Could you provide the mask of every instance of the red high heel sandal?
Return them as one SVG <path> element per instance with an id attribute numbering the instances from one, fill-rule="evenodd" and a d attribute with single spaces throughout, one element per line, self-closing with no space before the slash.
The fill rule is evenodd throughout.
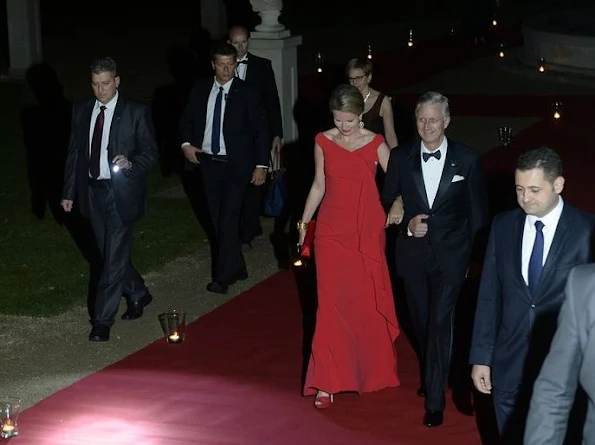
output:
<path id="1" fill-rule="evenodd" d="M 317 409 L 321 409 L 328 408 L 333 401 L 334 401 L 333 394 L 325 395 L 321 395 L 319 394 L 321 393 L 317 394 L 315 398 L 314 405 Z"/>

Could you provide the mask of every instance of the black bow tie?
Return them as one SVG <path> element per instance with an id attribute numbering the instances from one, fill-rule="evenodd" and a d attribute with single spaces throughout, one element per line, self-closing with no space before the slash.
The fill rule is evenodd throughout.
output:
<path id="1" fill-rule="evenodd" d="M 238 66 L 240 64 L 246 64 L 248 63 L 247 59 L 243 60 L 237 62 Z"/>
<path id="2" fill-rule="evenodd" d="M 439 150 L 436 151 L 431 153 L 425 152 L 422 153 L 422 155 L 424 162 L 426 162 L 432 157 L 437 158 L 435 159 L 440 160 L 441 156 L 441 151 Z"/>

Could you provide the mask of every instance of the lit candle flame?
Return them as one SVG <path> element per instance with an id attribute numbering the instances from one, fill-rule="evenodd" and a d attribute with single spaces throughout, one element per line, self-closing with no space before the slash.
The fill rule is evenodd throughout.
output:
<path id="1" fill-rule="evenodd" d="M 560 119 L 561 118 L 561 114 L 557 111 L 555 111 L 553 116 L 555 120 L 556 119 Z"/>
<path id="2" fill-rule="evenodd" d="M 2 427 L 2 431 L 5 432 L 13 432 L 15 428 L 12 420 L 10 419 L 6 419 Z"/>
<path id="3" fill-rule="evenodd" d="M 169 336 L 169 339 L 173 341 L 178 341 L 180 338 L 179 334 L 176 332 L 175 332 Z"/>
<path id="4" fill-rule="evenodd" d="M 492 22 L 492 24 L 495 28 L 497 25 L 498 24 L 496 19 L 495 18 Z"/>
<path id="5" fill-rule="evenodd" d="M 296 259 L 293 263 L 294 266 L 296 267 L 300 267 L 304 264 L 303 263 L 301 259 Z"/>

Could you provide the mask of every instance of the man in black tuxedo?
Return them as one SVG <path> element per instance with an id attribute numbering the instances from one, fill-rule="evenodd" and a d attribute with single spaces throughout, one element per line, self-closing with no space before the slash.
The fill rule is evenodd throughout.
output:
<path id="1" fill-rule="evenodd" d="M 271 61 L 265 58 L 256 56 L 248 51 L 249 43 L 248 30 L 241 26 L 236 26 L 230 29 L 228 36 L 228 42 L 236 48 L 238 63 L 236 70 L 236 76 L 259 89 L 265 109 L 273 153 L 278 157 L 283 144 L 283 130 L 282 117 L 279 96 Z M 256 237 L 260 236 L 263 232 L 260 221 L 263 187 L 250 186 L 247 190 L 242 211 L 240 230 L 242 242 L 248 244 Z"/>
<path id="2" fill-rule="evenodd" d="M 444 133 L 450 122 L 448 99 L 438 92 L 428 92 L 420 97 L 415 108 L 417 128 L 421 140 L 391 151 L 382 197 L 383 203 L 388 207 L 392 206 L 398 196 L 402 197 L 405 212 L 396 245 L 396 270 L 403 280 L 420 362 L 422 381 L 418 394 L 426 397 L 424 424 L 429 427 L 442 425 L 446 388 L 451 358 L 454 312 L 458 293 L 465 279 L 475 235 L 487 222 L 487 197 L 478 154 L 466 145 L 447 139 Z M 395 221 L 391 214 L 400 212 L 398 204 L 389 210 L 389 222 Z"/>
<path id="3" fill-rule="evenodd" d="M 152 298 L 142 278 L 133 266 L 130 258 L 134 223 L 143 216 L 147 209 L 145 175 L 148 169 L 157 162 L 158 154 L 147 107 L 126 98 L 118 92 L 120 82 L 115 61 L 107 56 L 93 60 L 91 67 L 91 83 L 95 98 L 82 100 L 75 103 L 73 109 L 69 149 L 65 167 L 65 177 L 61 204 L 65 212 L 71 212 L 75 201 L 84 216 L 89 217 L 98 247 L 102 257 L 102 269 L 93 311 L 90 315 L 93 327 L 89 337 L 90 341 L 108 341 L 110 332 L 122 295 L 127 299 L 128 308 L 121 318 L 127 320 L 142 317 L 144 307 L 149 304 Z"/>
<path id="4" fill-rule="evenodd" d="M 545 147 L 525 152 L 517 161 L 515 176 L 517 199 L 520 208 L 496 216 L 492 225 L 480 284 L 470 356 L 473 383 L 480 392 L 492 395 L 499 432 L 507 442 L 522 443 L 524 425 L 527 413 L 531 389 L 547 353 L 557 326 L 557 317 L 565 296 L 564 289 L 571 268 L 591 261 L 593 233 L 595 229 L 595 217 L 566 204 L 560 195 L 566 182 L 562 174 L 562 161 L 555 151 Z"/>
<path id="5" fill-rule="evenodd" d="M 207 286 L 207 290 L 217 293 L 227 294 L 228 286 L 247 277 L 246 265 L 242 254 L 240 236 L 240 214 L 245 193 L 249 185 L 260 186 L 264 183 L 268 166 L 269 140 L 264 109 L 259 90 L 234 76 L 237 64 L 235 48 L 228 43 L 219 43 L 214 47 L 212 63 L 216 78 L 205 81 L 199 81 L 194 88 L 180 120 L 180 138 L 185 159 L 195 165 L 200 165 L 209 212 L 215 229 L 215 253 L 213 279 Z"/>

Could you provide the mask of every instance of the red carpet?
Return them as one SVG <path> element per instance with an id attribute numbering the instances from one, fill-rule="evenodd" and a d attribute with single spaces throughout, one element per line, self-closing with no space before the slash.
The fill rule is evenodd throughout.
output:
<path id="1" fill-rule="evenodd" d="M 347 445 L 351 444 L 390 445 L 426 444 L 473 445 L 480 443 L 473 418 L 459 415 L 449 403 L 444 426 L 438 429 L 428 429 L 421 426 L 422 402 L 416 395 L 417 375 L 414 355 L 403 337 L 398 342 L 402 387 L 362 396 L 340 394 L 329 409 L 320 412 L 313 407 L 313 399 L 300 396 L 302 326 L 300 302 L 292 274 L 285 272 L 274 276 L 190 325 L 186 342 L 181 345 L 169 345 L 160 340 L 117 363 L 49 397 L 23 413 L 20 422 L 21 436 L 13 440 L 20 445 L 116 445 L 125 444 L 162 445 L 194 443 L 204 445 L 293 445 L 310 444 Z"/>
<path id="2" fill-rule="evenodd" d="M 480 440 L 474 418 L 460 415 L 448 400 L 444 426 L 435 430 L 422 427 L 423 401 L 414 394 L 418 384 L 416 358 L 403 336 L 398 341 L 399 373 L 404 386 L 362 396 L 340 394 L 329 409 L 320 412 L 313 407 L 313 399 L 301 397 L 302 343 L 302 309 L 292 273 L 279 273 L 190 325 L 186 344 L 170 346 L 161 340 L 49 397 L 23 413 L 20 422 L 21 435 L 13 442 L 24 445 L 170 445 L 177 444 L 226 445 L 296 445 L 300 444 L 355 445 L 479 445 Z M 495 149 L 485 156 L 485 168 L 495 193 L 514 205 L 514 185 L 511 177 L 516 156 L 523 149 L 546 145 L 558 149 L 565 163 L 567 180 L 564 198 L 585 210 L 595 211 L 595 202 L 589 198 L 595 161 L 587 121 L 594 104 L 591 98 L 578 97 L 554 98 L 564 102 L 564 119 L 554 123 L 549 117 L 550 97 L 450 96 L 454 116 L 537 116 L 545 119 L 514 136 L 512 147 Z M 444 39 L 415 46 L 415 51 L 400 50 L 395 53 L 375 56 L 375 78 L 379 89 L 387 91 L 474 59 L 483 54 L 460 42 L 448 46 Z M 300 90 L 311 101 L 327 102 L 329 88 L 337 79 L 326 75 L 301 80 Z M 408 104 L 416 98 L 399 95 L 400 100 Z M 436 62 L 429 68 L 425 59 Z"/>

